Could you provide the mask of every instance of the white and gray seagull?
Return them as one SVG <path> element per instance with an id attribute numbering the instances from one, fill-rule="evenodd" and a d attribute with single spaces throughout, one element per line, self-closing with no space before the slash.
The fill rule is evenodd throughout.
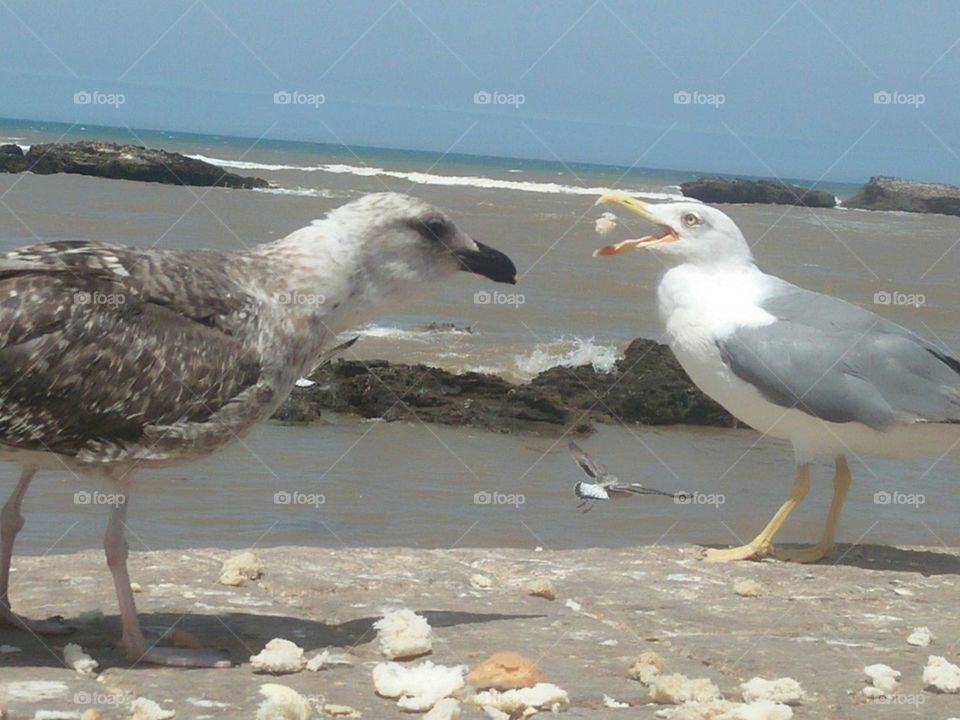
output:
<path id="1" fill-rule="evenodd" d="M 136 470 L 178 464 L 209 455 L 236 440 L 275 411 L 337 333 L 422 294 L 458 269 L 514 284 L 516 269 L 507 256 L 468 237 L 443 212 L 417 199 L 396 193 L 379 193 L 349 203 L 280 240 L 242 252 L 145 250 L 102 242 L 53 242 L 23 247 L 0 256 L 0 457 L 20 464 L 21 479 L 0 514 L 0 623 L 40 634 L 70 631 L 59 618 L 32 620 L 12 612 L 7 592 L 14 539 L 23 524 L 20 504 L 37 470 L 65 469 L 110 480 L 122 500 L 111 510 L 104 545 L 118 600 L 122 623 L 121 646 L 131 661 L 184 666 L 224 666 L 230 663 L 212 651 L 148 647 L 140 628 L 126 565 L 125 517 Z"/>
<path id="2" fill-rule="evenodd" d="M 614 256 L 630 250 L 647 249 L 657 253 L 667 266 L 655 291 L 657 306 L 668 343 L 681 365 L 699 388 L 756 431 L 791 441 L 798 469 L 789 498 L 755 539 L 737 548 L 707 550 L 706 559 L 725 561 L 772 555 L 801 562 L 816 562 L 829 552 L 851 477 L 846 456 L 866 452 L 895 457 L 942 455 L 960 443 L 960 361 L 932 343 L 893 322 L 840 299 L 801 288 L 758 269 L 739 227 L 723 212 L 700 203 L 682 202 L 649 205 L 622 193 L 602 196 L 598 202 L 623 208 L 657 225 L 657 234 L 600 247 L 595 256 Z M 835 458 L 833 501 L 822 537 L 814 547 L 791 552 L 774 549 L 773 540 L 784 521 L 809 492 L 811 460 L 822 456 Z"/>

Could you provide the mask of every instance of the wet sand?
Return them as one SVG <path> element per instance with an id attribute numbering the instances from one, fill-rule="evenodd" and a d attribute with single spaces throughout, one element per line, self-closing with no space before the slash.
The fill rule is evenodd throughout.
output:
<path id="1" fill-rule="evenodd" d="M 106 617 L 87 619 L 69 640 L 80 643 L 101 665 L 99 677 L 84 677 L 63 667 L 59 658 L 64 639 L 42 642 L 23 633 L 0 632 L 0 643 L 19 647 L 21 652 L 0 655 L 0 698 L 7 694 L 11 719 L 32 718 L 37 710 L 82 711 L 94 707 L 105 718 L 127 718 L 126 702 L 142 695 L 185 718 L 253 718 L 261 682 L 278 682 L 298 690 L 310 700 L 350 705 L 369 719 L 410 717 L 374 694 L 370 669 L 381 660 L 371 625 L 384 608 L 408 606 L 426 616 L 434 629 L 434 663 L 472 666 L 495 650 L 516 650 L 537 661 L 551 681 L 570 693 L 569 718 L 653 718 L 661 706 L 649 703 L 647 688 L 625 676 L 633 658 L 646 649 L 659 653 L 667 671 L 711 679 L 728 699 L 739 700 L 739 684 L 753 677 L 791 677 L 800 682 L 809 699 L 793 709 L 796 718 L 947 718 L 957 714 L 960 699 L 922 689 L 921 673 L 930 653 L 957 663 L 960 623 L 955 612 L 960 552 L 918 547 L 839 546 L 830 561 L 812 567 L 778 563 L 705 564 L 694 546 L 564 551 L 499 550 L 325 549 L 291 547 L 257 550 L 266 570 L 260 580 L 236 589 L 216 583 L 226 551 L 202 549 L 131 554 L 131 578 L 143 587 L 137 597 L 144 624 L 155 634 L 173 626 L 201 637 L 208 646 L 226 648 L 239 666 L 224 670 L 129 669 L 111 643 L 119 632 L 112 589 L 99 551 L 16 559 L 15 601 L 25 613 L 74 617 L 101 609 Z M 277 677 L 254 675 L 246 659 L 275 637 L 289 638 L 308 652 L 331 646 L 351 655 L 355 665 Z M 881 704 L 862 697 L 864 665 L 886 663 L 904 674 L 894 702 Z M 21 682 L 60 683 L 47 699 L 9 698 Z M 525 587 L 532 578 L 550 578 L 558 591 L 556 601 L 528 596 Z M 928 625 L 938 639 L 927 649 L 906 644 L 914 626 Z M 739 597 L 733 585 L 744 578 L 759 582 L 760 597 Z M 603 694 L 630 704 L 630 709 L 605 709 Z M 489 589 L 475 589 L 470 577 L 479 572 L 491 580 Z M 465 706 L 464 718 L 483 718 L 481 711 Z"/>

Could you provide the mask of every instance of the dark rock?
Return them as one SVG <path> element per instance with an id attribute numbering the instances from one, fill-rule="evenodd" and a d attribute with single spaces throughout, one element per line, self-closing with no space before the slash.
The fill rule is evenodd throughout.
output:
<path id="1" fill-rule="evenodd" d="M 935 213 L 960 216 L 960 187 L 946 184 L 919 182 L 884 176 L 873 177 L 851 198 L 843 202 L 843 207 L 875 210 L 900 211 L 926 213 Z"/>
<path id="2" fill-rule="evenodd" d="M 457 332 L 471 334 L 473 333 L 472 327 L 468 326 L 459 326 L 454 323 L 444 322 L 431 322 L 424 326 L 423 329 L 428 332 Z"/>
<path id="3" fill-rule="evenodd" d="M 242 177 L 206 162 L 158 149 L 150 149 L 139 146 L 93 141 L 85 141 L 75 143 L 63 144 L 45 143 L 31 146 L 26 155 L 0 155 L 0 170 L 8 172 L 21 172 L 28 169 L 35 174 L 48 174 L 63 173 L 180 185 L 213 186 L 235 188 L 264 188 L 270 186 L 265 180 L 253 177 Z"/>
<path id="4" fill-rule="evenodd" d="M 729 179 L 720 177 L 703 177 L 680 185 L 683 195 L 709 203 L 745 203 L 799 205 L 811 207 L 835 207 L 837 198 L 831 193 L 799 187 L 772 180 Z"/>
<path id="5" fill-rule="evenodd" d="M 627 349 L 624 356 L 610 372 L 598 372 L 590 366 L 551 368 L 524 385 L 516 385 L 496 376 L 477 373 L 455 374 L 428 366 L 340 360 L 322 367 L 313 378 L 317 384 L 308 388 L 297 388 L 274 417 L 285 422 L 308 422 L 319 417 L 319 408 L 393 421 L 414 419 L 454 426 L 470 426 L 499 432 L 580 433 L 592 432 L 594 422 L 655 425 L 686 424 L 730 427 L 735 425 L 733 418 L 692 384 L 668 348 L 651 340 L 637 339 Z"/>
<path id="6" fill-rule="evenodd" d="M 0 172 L 18 173 L 27 169 L 28 164 L 23 152 L 22 148 L 15 144 L 5 144 L 0 146 Z"/>

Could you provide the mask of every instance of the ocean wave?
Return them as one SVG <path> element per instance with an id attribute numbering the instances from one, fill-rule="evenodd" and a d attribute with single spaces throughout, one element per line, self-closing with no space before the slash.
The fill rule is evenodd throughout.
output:
<path id="1" fill-rule="evenodd" d="M 620 355 L 618 349 L 611 345 L 598 345 L 593 338 L 572 337 L 542 344 L 526 355 L 519 355 L 515 357 L 516 368 L 521 374 L 532 377 L 555 366 L 572 367 L 590 365 L 599 372 L 608 372 L 612 370 Z"/>
<path id="2" fill-rule="evenodd" d="M 419 329 L 408 329 L 372 324 L 368 324 L 353 332 L 348 332 L 345 336 L 361 335 L 366 337 L 412 341 L 419 342 L 427 342 L 440 336 L 474 334 L 471 329 L 444 325 L 440 325 Z"/>
<path id="3" fill-rule="evenodd" d="M 440 175 L 433 173 L 414 171 L 409 172 L 389 170 L 372 166 L 359 166 L 336 163 L 304 166 L 228 160 L 199 155 L 190 156 L 224 168 L 241 170 L 323 172 L 334 174 L 350 174 L 362 177 L 386 177 L 408 181 L 416 184 L 481 188 L 552 194 L 600 195 L 615 191 L 617 189 L 601 186 L 587 187 L 550 182 L 521 181 L 475 176 Z M 632 194 L 651 200 L 676 200 L 684 198 L 680 193 L 628 190 Z"/>
<path id="4" fill-rule="evenodd" d="M 15 137 L 11 136 L 9 137 L 0 137 L 0 145 L 13 144 L 17 145 L 24 153 L 28 152 L 31 146 L 31 145 L 20 142 L 26 139 L 23 137 Z"/>
<path id="5" fill-rule="evenodd" d="M 279 171 L 286 170 L 295 170 L 307 172 L 315 172 L 322 171 L 323 166 L 305 166 L 278 164 L 270 164 L 247 161 L 233 160 L 211 157 L 200 154 L 187 155 L 187 157 L 199 160 L 225 168 L 249 170 Z"/>
<path id="6" fill-rule="evenodd" d="M 253 191 L 281 195 L 309 197 L 318 197 L 327 198 L 346 197 L 345 195 L 335 193 L 329 190 L 321 189 L 299 187 L 295 188 L 272 187 L 268 188 L 254 188 Z"/>

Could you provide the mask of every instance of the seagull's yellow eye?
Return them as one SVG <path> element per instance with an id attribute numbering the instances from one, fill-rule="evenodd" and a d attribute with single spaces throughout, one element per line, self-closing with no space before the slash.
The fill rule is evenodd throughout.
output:
<path id="1" fill-rule="evenodd" d="M 700 224 L 700 218 L 693 212 L 684 214 L 683 218 L 683 222 L 685 226 L 690 227 L 696 226 Z"/>

